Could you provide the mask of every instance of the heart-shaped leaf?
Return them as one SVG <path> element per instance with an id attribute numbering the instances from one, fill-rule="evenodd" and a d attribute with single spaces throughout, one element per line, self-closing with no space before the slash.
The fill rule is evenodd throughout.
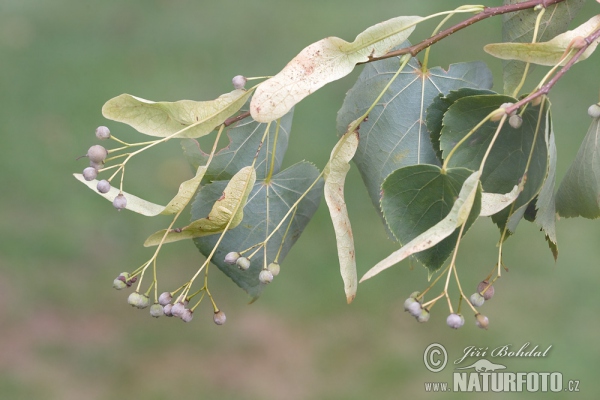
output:
<path id="1" fill-rule="evenodd" d="M 427 266 L 432 273 L 438 270 L 454 249 L 459 233 L 456 229 L 466 224 L 463 234 L 477 218 L 480 212 L 481 191 L 478 178 L 480 172 L 472 172 L 466 169 L 458 168 L 442 171 L 439 167 L 431 165 L 416 165 L 399 169 L 390 175 L 383 184 L 382 209 L 391 229 L 404 246 L 374 266 L 361 278 L 361 282 L 371 277 L 414 254 L 416 258 Z"/>
<path id="2" fill-rule="evenodd" d="M 254 119 L 261 122 L 268 122 L 279 118 L 286 114 L 293 106 L 309 95 L 328 83 L 342 78 L 351 72 L 357 63 L 369 61 L 370 57 L 382 56 L 393 48 L 407 39 L 422 18 L 417 16 L 401 16 L 377 24 L 369 28 L 357 36 L 353 43 L 349 43 L 337 37 L 328 37 L 312 44 L 305 48 L 287 64 L 281 72 L 259 85 L 251 102 L 251 114 Z"/>
<path id="3" fill-rule="evenodd" d="M 560 185 L 556 195 L 556 208 L 560 216 L 567 217 L 572 217 L 581 216 L 587 218 L 594 219 L 600 217 L 600 118 L 594 118 L 575 158 L 568 170 Z"/>
<path id="4" fill-rule="evenodd" d="M 426 110 L 436 96 L 464 87 L 488 89 L 492 83 L 491 73 L 484 63 L 478 62 L 454 64 L 446 71 L 438 67 L 423 72 L 420 64 L 417 59 L 412 59 L 400 74 L 368 116 L 368 120 L 361 123 L 359 132 L 361 138 L 354 161 L 358 167 L 373 204 L 379 210 L 381 184 L 388 175 L 399 168 L 416 164 L 439 164 L 430 140 L 430 134 L 425 124 Z M 399 66 L 399 59 L 393 58 L 370 63 L 366 66 L 353 87 L 348 93 L 338 114 L 337 127 L 339 135 L 346 132 L 348 124 L 364 114 L 386 85 Z"/>
<path id="5" fill-rule="evenodd" d="M 237 228 L 227 232 L 215 253 L 212 262 L 253 298 L 257 298 L 265 286 L 259 282 L 258 275 L 264 266 L 274 261 L 281 246 L 278 261 L 281 263 L 306 226 L 318 207 L 323 189 L 323 180 L 318 181 L 299 203 L 284 241 L 282 240 L 291 217 L 287 217 L 282 229 L 278 230 L 267 244 L 267 259 L 265 265 L 263 248 L 252 259 L 251 267 L 245 271 L 224 262 L 225 255 L 230 252 L 244 250 L 264 240 L 275 228 L 298 199 L 315 181 L 320 172 L 310 163 L 302 162 L 290 167 L 273 176 L 269 182 L 257 181 L 252 189 L 244 210 L 244 218 Z M 217 181 L 201 188 L 192 206 L 192 219 L 196 220 L 205 217 L 210 212 L 211 206 L 220 198 L 228 181 Z M 202 254 L 208 256 L 216 244 L 219 234 L 193 239 Z"/>
<path id="6" fill-rule="evenodd" d="M 533 143 L 535 144 L 524 187 L 514 204 L 513 213 L 524 212 L 527 205 L 538 194 L 547 175 L 548 161 L 548 150 L 545 140 L 546 124 L 548 109 L 547 102 L 544 108 L 529 106 L 522 116 L 523 122 L 520 128 L 514 128 L 505 123 L 491 151 L 482 172 L 481 181 L 484 192 L 493 193 L 507 193 L 512 191 L 515 185 L 520 183 L 526 168 Z M 503 103 L 516 102 L 514 98 L 502 95 L 479 95 L 462 98 L 453 103 L 445 114 L 440 143 L 445 158 L 458 142 L 490 113 L 500 107 Z M 474 170 L 479 169 L 484 155 L 498 127 L 498 122 L 487 121 L 468 140 L 458 147 L 448 162 L 448 167 L 464 167 Z M 502 230 L 509 216 L 510 208 L 506 208 L 492 217 Z M 509 229 L 512 233 L 517 225 L 509 224 Z"/>

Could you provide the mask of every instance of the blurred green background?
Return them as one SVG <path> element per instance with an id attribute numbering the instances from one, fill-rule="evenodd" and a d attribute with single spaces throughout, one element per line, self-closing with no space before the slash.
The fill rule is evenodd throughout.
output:
<path id="1" fill-rule="evenodd" d="M 346 305 L 339 275 L 333 230 L 324 204 L 284 263 L 281 274 L 256 303 L 247 306 L 247 296 L 217 270 L 211 274 L 212 293 L 229 318 L 226 326 L 214 326 L 209 304 L 199 307 L 191 324 L 168 318 L 156 319 L 125 304 L 128 293 L 111 289 L 112 280 L 122 271 L 134 269 L 152 254 L 141 246 L 146 236 L 169 223 L 169 218 L 148 219 L 130 212 L 116 213 L 110 204 L 74 180 L 71 174 L 83 170 L 85 160 L 75 161 L 94 141 L 94 127 L 104 124 L 125 141 L 143 139 L 129 127 L 102 119 L 102 103 L 123 92 L 154 100 L 211 99 L 230 90 L 233 75 L 259 76 L 277 73 L 302 47 L 331 34 L 349 40 L 370 25 L 397 15 L 424 15 L 462 5 L 457 1 L 246 1 L 147 1 L 1 0 L 0 5 L 0 263 L 0 399 L 104 399 L 127 398 L 164 399 L 320 399 L 471 398 L 476 394 L 425 394 L 424 381 L 451 381 L 452 366 L 435 375 L 423 365 L 423 350 L 434 341 L 446 346 L 452 363 L 467 346 L 488 347 L 531 344 L 553 348 L 545 359 L 493 359 L 513 371 L 560 371 L 566 379 L 580 379 L 580 398 L 595 398 L 599 394 L 598 365 L 600 223 L 581 219 L 558 221 L 560 257 L 555 264 L 541 233 L 532 224 L 523 223 L 505 246 L 505 261 L 510 269 L 496 285 L 496 296 L 481 309 L 490 317 L 490 331 L 477 330 L 469 313 L 464 327 L 456 332 L 445 325 L 447 311 L 441 302 L 433 311 L 430 323 L 420 325 L 402 311 L 402 302 L 413 291 L 427 287 L 426 269 L 405 262 L 361 286 L 354 304 Z M 598 99 L 598 53 L 563 78 L 552 92 L 559 160 L 558 177 L 562 178 L 590 123 L 585 109 Z M 322 168 L 335 141 L 335 114 L 358 72 L 328 86 L 297 106 L 286 166 L 306 158 Z M 165 203 L 190 172 L 175 141 L 142 155 L 128 172 L 128 190 L 150 200 Z M 385 235 L 356 170 L 352 168 L 347 186 L 348 206 L 354 226 L 359 275 L 396 248 Z M 483 58 L 495 73 L 495 90 L 501 90 L 501 63 L 482 52 L 483 44 L 500 40 L 501 18 L 493 18 L 459 33 L 432 49 L 431 66 Z M 498 232 L 487 218 L 472 228 L 459 253 L 458 264 L 465 290 L 470 293 L 494 265 Z M 169 245 L 160 257 L 161 280 L 173 287 L 185 281 L 203 261 L 191 242 Z M 573 23 L 581 23 L 600 10 L 598 3 L 589 0 Z M 435 27 L 433 23 L 418 28 L 411 40 L 425 37 Z M 523 398 L 539 398 L 547 394 L 527 393 Z"/>

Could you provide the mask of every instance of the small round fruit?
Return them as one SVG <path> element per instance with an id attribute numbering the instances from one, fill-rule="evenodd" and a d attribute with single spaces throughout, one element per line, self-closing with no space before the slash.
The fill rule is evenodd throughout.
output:
<path id="1" fill-rule="evenodd" d="M 427 322 L 430 318 L 430 314 L 428 310 L 422 309 L 420 314 L 416 317 L 418 322 L 422 323 Z"/>
<path id="2" fill-rule="evenodd" d="M 448 316 L 446 321 L 448 326 L 454 329 L 457 329 L 463 326 L 465 321 L 463 316 L 458 314 L 453 313 Z"/>
<path id="3" fill-rule="evenodd" d="M 236 261 L 240 258 L 240 254 L 237 252 L 231 252 L 227 253 L 224 259 L 224 262 L 231 265 L 236 264 Z"/>
<path id="4" fill-rule="evenodd" d="M 479 328 L 487 330 L 489 325 L 489 320 L 487 316 L 480 314 L 478 314 L 474 317 L 476 317 L 476 324 Z"/>
<path id="5" fill-rule="evenodd" d="M 226 320 L 226 316 L 225 313 L 219 310 L 214 313 L 213 318 L 214 323 L 218 325 L 222 325 L 225 324 Z"/>
<path id="6" fill-rule="evenodd" d="M 141 294 L 137 292 L 132 292 L 128 297 L 128 304 L 129 304 L 137 308 L 139 303 L 140 305 L 142 301 L 141 297 L 143 296 Z"/>
<path id="7" fill-rule="evenodd" d="M 192 311 L 189 309 L 185 309 L 182 314 L 180 318 L 186 323 L 191 321 L 193 317 L 193 311 Z"/>
<path id="8" fill-rule="evenodd" d="M 96 168 L 92 167 L 88 167 L 83 170 L 83 176 L 86 181 L 90 181 L 94 180 L 97 176 L 98 175 L 98 171 Z"/>
<path id="9" fill-rule="evenodd" d="M 506 111 L 504 107 L 502 105 L 501 107 L 497 109 L 492 112 L 492 116 L 490 117 L 490 121 L 495 122 L 499 121 L 503 117 L 506 115 Z"/>
<path id="10" fill-rule="evenodd" d="M 236 261 L 236 265 L 242 270 L 246 270 L 250 268 L 251 263 L 250 259 L 249 259 L 245 257 L 239 257 Z"/>
<path id="11" fill-rule="evenodd" d="M 142 294 L 139 300 L 139 302 L 136 306 L 141 309 L 148 307 L 150 303 L 149 297 L 146 295 Z"/>
<path id="12" fill-rule="evenodd" d="M 102 180 L 98 182 L 97 187 L 97 191 L 104 194 L 109 192 L 111 187 L 110 183 L 106 180 Z"/>
<path id="13" fill-rule="evenodd" d="M 172 308 L 171 309 L 171 314 L 176 317 L 180 317 L 182 316 L 184 311 L 186 310 L 184 304 L 181 302 L 177 302 L 179 303 L 174 304 Z"/>
<path id="14" fill-rule="evenodd" d="M 163 306 L 164 306 L 168 305 L 171 301 L 172 300 L 172 296 L 170 292 L 162 292 L 158 299 L 158 303 Z"/>
<path id="15" fill-rule="evenodd" d="M 588 115 L 592 118 L 600 118 L 600 105 L 598 104 L 592 104 L 588 109 Z"/>
<path id="16" fill-rule="evenodd" d="M 521 116 L 516 114 L 514 115 L 512 115 L 509 119 L 509 124 L 512 128 L 516 129 L 520 128 L 523 122 L 523 120 Z"/>
<path id="17" fill-rule="evenodd" d="M 495 290 L 493 286 L 489 284 L 489 281 L 485 280 L 481 282 L 480 282 L 477 287 L 477 292 L 481 294 L 485 300 L 489 300 L 490 299 L 494 296 Z"/>
<path id="18" fill-rule="evenodd" d="M 87 155 L 90 161 L 92 162 L 99 163 L 103 162 L 106 158 L 108 154 L 108 152 L 103 146 L 99 145 L 92 145 L 88 150 Z"/>
<path id="19" fill-rule="evenodd" d="M 259 281 L 264 284 L 266 284 L 271 283 L 273 279 L 273 274 L 269 271 L 270 270 L 264 269 L 260 272 L 259 277 Z"/>
<path id="20" fill-rule="evenodd" d="M 99 171 L 100 170 L 104 167 L 104 163 L 102 162 L 98 163 L 90 161 L 90 167 L 94 168 Z"/>
<path id="21" fill-rule="evenodd" d="M 100 127 L 96 128 L 95 133 L 96 137 L 101 140 L 105 140 L 109 138 L 110 138 L 110 130 L 105 126 L 98 126 Z"/>
<path id="22" fill-rule="evenodd" d="M 272 276 L 274 277 L 278 275 L 280 271 L 280 264 L 276 262 L 273 262 L 268 265 L 267 270 L 271 272 Z"/>
<path id="23" fill-rule="evenodd" d="M 121 290 L 127 287 L 127 284 L 122 280 L 118 278 L 115 278 L 113 281 L 113 288 L 117 290 Z"/>
<path id="24" fill-rule="evenodd" d="M 473 306 L 476 307 L 480 307 L 484 304 L 485 300 L 485 298 L 481 295 L 478 293 L 473 293 L 470 297 L 470 301 Z"/>
<path id="25" fill-rule="evenodd" d="M 243 89 L 247 81 L 247 78 L 241 75 L 237 75 L 232 79 L 232 83 L 235 89 Z"/>
<path id="26" fill-rule="evenodd" d="M 514 105 L 514 103 L 510 102 L 506 102 L 508 103 L 503 103 L 500 107 L 505 109 Z M 515 115 L 517 110 L 516 109 L 512 112 L 511 112 L 509 116 L 511 116 Z"/>
<path id="27" fill-rule="evenodd" d="M 421 314 L 422 308 L 421 304 L 417 301 L 413 302 L 415 303 L 410 304 L 407 310 L 411 315 L 418 318 Z"/>
<path id="28" fill-rule="evenodd" d="M 164 311 L 163 306 L 157 303 L 154 303 L 150 308 L 150 315 L 153 317 L 157 318 L 164 315 Z"/>
<path id="29" fill-rule="evenodd" d="M 127 200 L 125 196 L 121 193 L 117 195 L 113 201 L 113 206 L 119 211 L 122 209 L 126 208 L 127 204 Z"/>
<path id="30" fill-rule="evenodd" d="M 168 304 L 163 307 L 163 311 L 164 315 L 168 317 L 172 317 L 173 316 L 171 311 L 172 311 L 173 304 Z"/>

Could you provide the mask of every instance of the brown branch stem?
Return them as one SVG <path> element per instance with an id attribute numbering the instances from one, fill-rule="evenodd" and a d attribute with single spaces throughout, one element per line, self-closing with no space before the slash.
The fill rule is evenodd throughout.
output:
<path id="1" fill-rule="evenodd" d="M 389 52 L 383 56 L 370 58 L 369 61 L 360 64 L 367 63 L 389 58 L 395 57 L 406 54 L 410 54 L 414 57 L 420 52 L 441 40 L 475 23 L 490 17 L 517 11 L 533 8 L 540 5 L 546 8 L 551 5 L 559 3 L 565 0 L 531 0 L 515 4 L 511 4 L 495 7 L 487 7 L 481 12 L 439 33 L 428 38 L 417 44 L 401 49 Z"/>
<path id="2" fill-rule="evenodd" d="M 250 116 L 250 111 L 245 111 L 247 112 L 244 112 L 235 117 L 231 117 L 226 120 L 223 124 L 226 128 L 227 127 L 239 121 L 244 119 L 249 116 Z"/>
<path id="3" fill-rule="evenodd" d="M 585 43 L 557 73 L 545 84 L 541 87 L 513 105 L 504 109 L 508 115 L 522 106 L 538 97 L 548 94 L 551 89 L 562 77 L 579 59 L 591 44 L 600 37 L 600 28 L 599 28 L 584 39 Z"/>

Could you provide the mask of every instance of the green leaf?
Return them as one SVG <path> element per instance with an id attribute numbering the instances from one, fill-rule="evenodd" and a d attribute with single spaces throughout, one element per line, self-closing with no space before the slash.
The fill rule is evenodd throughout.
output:
<path id="1" fill-rule="evenodd" d="M 431 142 L 439 162 L 441 163 L 442 159 L 442 152 L 439 144 L 442 127 L 443 127 L 442 122 L 444 114 L 454 102 L 461 98 L 469 96 L 489 94 L 496 94 L 492 91 L 483 89 L 461 88 L 460 89 L 451 91 L 446 95 L 441 93 L 433 99 L 433 101 L 427 109 L 426 124 L 430 134 Z"/>
<path id="2" fill-rule="evenodd" d="M 463 87 L 480 88 L 489 88 L 492 84 L 492 74 L 483 62 L 452 64 L 447 71 L 437 66 L 423 73 L 418 60 L 412 59 L 372 111 L 367 120 L 361 123 L 359 131 L 360 141 L 354 161 L 358 167 L 373 204 L 379 212 L 380 193 L 382 181 L 392 172 L 399 168 L 416 164 L 439 164 L 430 140 L 430 134 L 424 122 L 426 117 L 425 113 L 433 99 L 441 93 L 445 94 Z M 338 113 L 337 126 L 339 135 L 346 132 L 348 124 L 364 114 L 386 85 L 392 75 L 396 73 L 399 65 L 399 59 L 393 58 L 367 64 L 352 89 L 348 92 L 343 105 Z"/>
<path id="3" fill-rule="evenodd" d="M 290 167 L 273 176 L 270 182 L 257 181 L 250 194 L 244 210 L 244 218 L 237 228 L 226 233 L 213 258 L 212 262 L 253 298 L 257 298 L 265 286 L 259 282 L 258 276 L 264 264 L 264 249 L 260 249 L 252 259 L 250 270 L 242 271 L 234 265 L 224 264 L 224 258 L 227 253 L 246 249 L 264 240 L 283 218 L 290 208 L 311 185 L 319 175 L 319 171 L 310 163 L 302 162 Z M 320 180 L 299 204 L 284 242 L 278 260 L 281 265 L 283 260 L 306 226 L 319 206 L 324 181 Z M 209 212 L 212 204 L 220 197 L 227 182 L 218 181 L 201 188 L 192 206 L 192 219 L 204 218 Z M 267 264 L 274 261 L 290 218 L 288 217 L 282 226 L 273 236 L 267 246 Z M 193 240 L 202 254 L 208 256 L 216 244 L 219 235 L 212 235 Z"/>
<path id="4" fill-rule="evenodd" d="M 278 74 L 259 85 L 251 103 L 251 112 L 254 119 L 261 122 L 268 122 L 279 118 L 286 114 L 293 106 L 309 95 L 328 83 L 342 78 L 352 72 L 357 63 L 366 62 L 372 57 L 382 56 L 409 37 L 416 25 L 422 18 L 417 16 L 400 16 L 372 26 L 357 36 L 354 42 L 350 43 L 336 37 L 328 37 L 312 44 L 305 48 L 294 58 Z"/>
<path id="5" fill-rule="evenodd" d="M 415 253 L 417 259 L 425 264 L 432 273 L 438 270 L 454 249 L 459 233 L 457 229 L 466 224 L 463 235 L 477 218 L 480 212 L 481 191 L 478 178 L 480 172 L 472 172 L 463 168 L 449 169 L 444 173 L 439 167 L 431 165 L 414 165 L 397 170 L 388 177 L 383 185 L 382 207 L 390 228 L 404 246 L 374 266 L 361 278 L 361 282 L 370 278 Z"/>
<path id="6" fill-rule="evenodd" d="M 538 41 L 546 41 L 567 30 L 569 24 L 586 0 L 566 0 L 566 1 L 547 7 L 545 12 L 542 17 L 538 37 Z M 535 23 L 538 13 L 532 9 L 529 9 L 503 15 L 503 36 L 502 38 L 504 42 L 516 42 L 523 43 L 532 42 Z M 504 62 L 503 72 L 504 82 L 504 93 L 511 95 L 520 82 L 524 72 L 526 63 L 514 60 Z M 516 4 L 526 0 L 504 0 L 504 4 Z"/>
<path id="7" fill-rule="evenodd" d="M 324 170 L 324 193 L 335 231 L 340 269 L 344 284 L 344 288 L 348 305 L 352 302 L 356 296 L 357 286 L 356 256 L 351 225 L 344 197 L 344 187 L 346 175 L 350 168 L 349 162 L 353 157 L 358 146 L 359 140 L 357 132 L 350 132 L 342 137 L 331 153 L 330 160 Z"/>
<path id="8" fill-rule="evenodd" d="M 489 44 L 484 47 L 485 51 L 495 57 L 506 60 L 517 60 L 541 65 L 552 66 L 557 65 L 560 60 L 560 65 L 564 65 L 569 61 L 569 57 L 563 58 L 566 51 L 572 47 L 572 41 L 576 38 L 585 38 L 597 30 L 600 26 L 600 15 L 597 15 L 575 29 L 558 35 L 549 41 L 532 43 L 495 43 Z M 593 41 L 578 59 L 577 62 L 584 60 L 592 54 L 600 42 L 600 38 Z"/>
<path id="9" fill-rule="evenodd" d="M 600 119 L 594 118 L 573 162 L 569 168 L 559 187 L 556 196 L 556 208 L 560 216 L 565 217 L 574 217 L 581 216 L 585 218 L 594 219 L 600 217 Z"/>
<path id="10" fill-rule="evenodd" d="M 147 216 L 168 215 L 175 214 L 185 208 L 195 193 L 206 171 L 206 166 L 199 166 L 195 176 L 191 179 L 181 183 L 177 194 L 165 207 L 145 200 L 126 192 L 122 192 L 117 187 L 111 187 L 109 192 L 103 194 L 97 191 L 98 180 L 86 181 L 81 174 L 74 174 L 75 178 L 86 185 L 96 193 L 103 197 L 111 202 L 121 193 L 126 197 L 127 201 L 126 209 Z"/>
<path id="11" fill-rule="evenodd" d="M 489 155 L 481 177 L 483 191 L 490 193 L 507 193 L 512 191 L 515 185 L 521 182 L 535 137 L 535 145 L 525 184 L 522 191 L 515 202 L 513 211 L 516 216 L 521 216 L 520 209 L 524 212 L 527 205 L 539 192 L 547 174 L 548 162 L 548 152 L 545 140 L 546 123 L 548 108 L 546 104 L 538 128 L 537 124 L 541 106 L 528 106 L 522 116 L 523 120 L 521 127 L 516 129 L 505 123 Z M 499 108 L 503 103 L 516 102 L 514 98 L 502 95 L 481 95 L 462 98 L 451 105 L 444 117 L 440 144 L 445 158 L 448 154 L 465 135 L 491 112 Z M 448 162 L 448 167 L 463 167 L 475 170 L 479 168 L 484 155 L 498 126 L 498 122 L 488 122 L 483 125 L 464 143 L 457 149 Z M 510 209 L 506 208 L 492 217 L 495 223 L 503 230 L 509 216 Z M 513 233 L 520 217 L 509 224 L 509 230 Z"/>
<path id="12" fill-rule="evenodd" d="M 227 226 L 231 230 L 237 227 L 243 218 L 245 204 L 256 180 L 256 173 L 252 166 L 241 168 L 227 184 L 220 197 L 214 203 L 208 215 L 208 216 L 194 220 L 191 224 L 181 229 L 169 231 L 167 235 L 167 230 L 161 230 L 151 235 L 144 243 L 146 247 L 188 239 L 210 235 L 223 232 Z"/>
<path id="13" fill-rule="evenodd" d="M 210 101 L 204 101 L 200 102 L 188 100 L 183 100 L 175 102 L 155 102 L 126 94 L 120 95 L 106 102 L 102 109 L 103 115 L 108 119 L 128 124 L 143 134 L 159 137 L 168 137 L 183 129 L 188 128 L 175 137 L 182 138 L 195 138 L 207 135 L 242 107 L 253 91 L 235 90 Z"/>
<path id="14" fill-rule="evenodd" d="M 545 234 L 546 240 L 553 255 L 555 260 L 558 258 L 558 251 L 556 231 L 556 219 L 555 188 L 555 182 L 557 158 L 557 153 L 552 123 L 550 117 L 550 113 L 547 113 L 546 130 L 545 138 L 548 150 L 548 171 L 546 179 L 542 187 L 536 200 L 536 215 L 535 222 Z"/>
<path id="15" fill-rule="evenodd" d="M 229 144 L 224 148 L 215 153 L 204 178 L 205 183 L 217 180 L 229 180 L 238 170 L 252 163 L 265 131 L 267 124 L 257 122 L 250 118 L 246 118 L 226 128 Z M 287 149 L 293 115 L 293 109 L 281 119 L 279 131 L 276 135 L 277 122 L 271 123 L 268 134 L 257 157 L 256 168 L 257 179 L 264 179 L 267 175 L 271 165 L 272 155 L 275 149 L 275 156 L 272 173 L 276 174 L 280 170 L 284 155 Z M 201 165 L 205 165 L 209 157 L 200 147 L 199 143 L 194 139 L 183 139 L 182 146 L 189 163 L 195 168 Z M 240 112 L 247 111 L 248 103 Z"/>

